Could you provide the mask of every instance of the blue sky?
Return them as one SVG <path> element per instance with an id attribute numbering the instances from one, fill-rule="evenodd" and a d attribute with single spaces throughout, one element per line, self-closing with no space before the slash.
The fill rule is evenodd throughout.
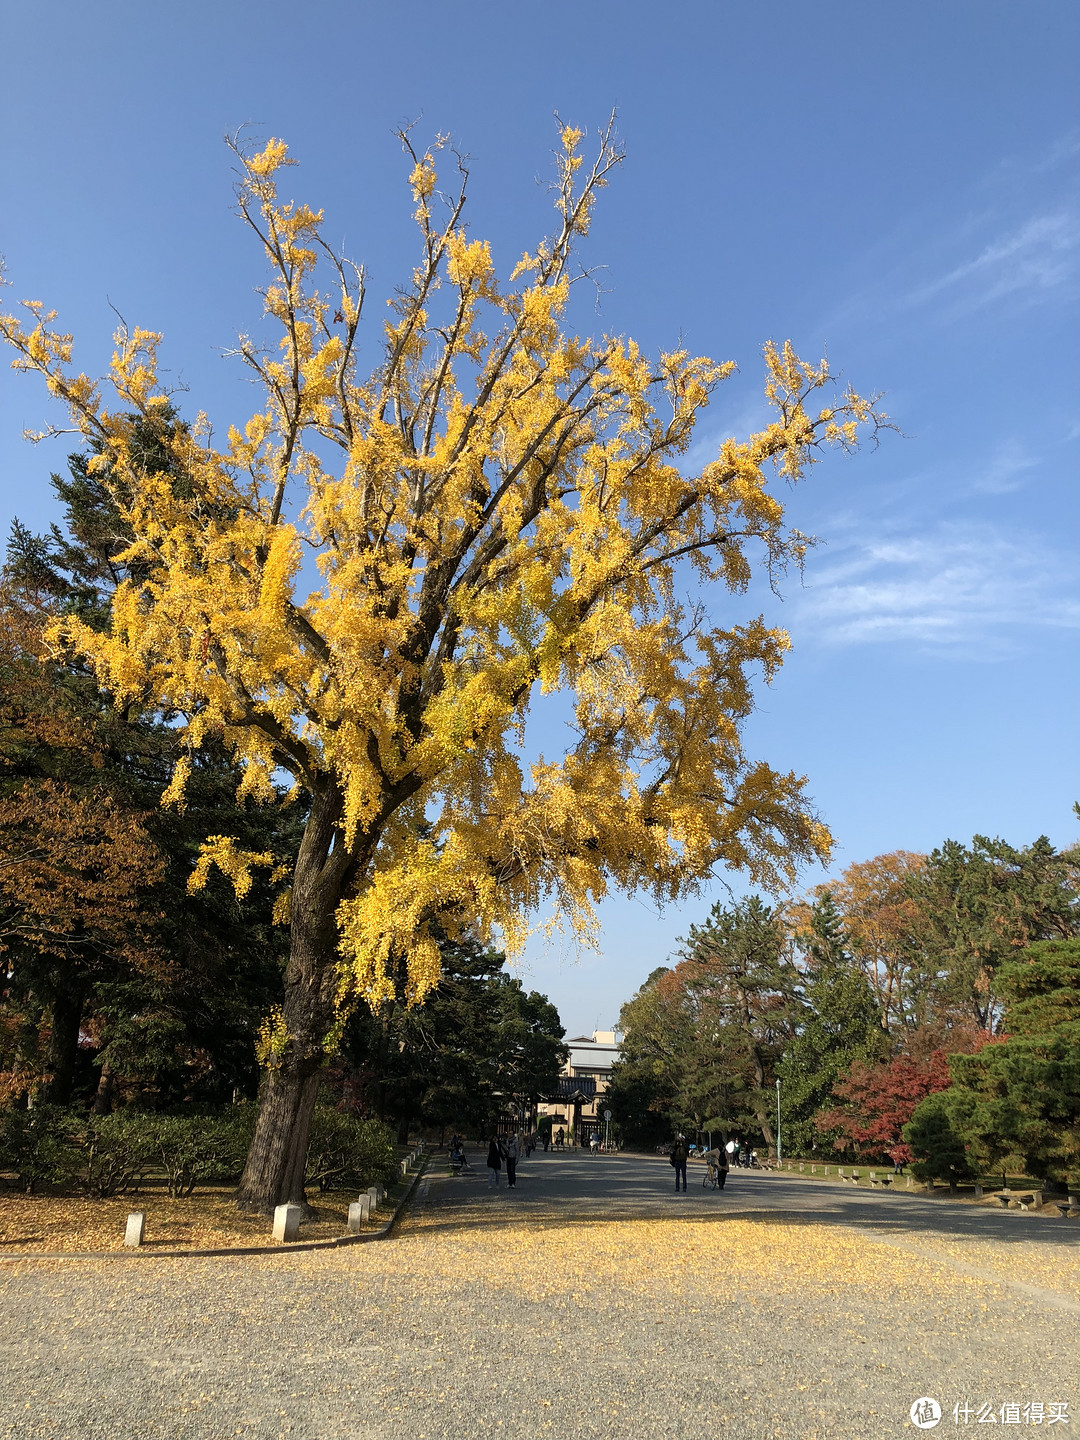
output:
<path id="1" fill-rule="evenodd" d="M 760 344 L 789 337 L 811 358 L 823 352 L 862 390 L 879 390 L 905 436 L 887 435 L 878 450 L 827 462 L 790 496 L 792 520 L 823 541 L 779 601 L 766 590 L 737 603 L 713 596 L 714 614 L 736 618 L 760 608 L 791 631 L 794 653 L 747 729 L 751 752 L 805 774 L 837 841 L 837 864 L 978 832 L 1066 843 L 1076 835 L 1079 594 L 1076 561 L 1078 447 L 1076 312 L 1080 283 L 1079 118 L 1074 71 L 1080 12 L 1067 0 L 744 4 L 551 1 L 540 9 L 492 3 L 190 2 L 183 6 L 7 0 L 0 6 L 6 66 L 0 104 L 0 241 L 14 298 L 40 298 L 58 308 L 85 370 L 105 369 L 116 316 L 164 331 L 166 364 L 219 425 L 244 415 L 252 397 L 236 363 L 223 356 L 238 331 L 257 328 L 261 260 L 231 212 L 230 161 L 221 136 L 246 123 L 287 140 L 299 161 L 295 194 L 327 209 L 328 231 L 368 266 L 370 297 L 389 295 L 413 263 L 405 171 L 393 127 L 418 118 L 420 138 L 446 130 L 472 158 L 472 227 L 508 265 L 548 227 L 552 112 L 592 129 L 617 105 L 627 162 L 603 198 L 585 258 L 606 267 L 595 329 L 631 333 L 650 351 L 675 341 L 740 364 L 703 423 L 697 456 L 762 418 Z M 722 891 L 660 916 L 633 899 L 606 903 L 600 955 L 532 942 L 526 978 L 555 998 L 572 1033 L 613 1022 L 619 1005 Z M 64 440 L 28 447 L 20 434 L 58 418 L 35 381 L 0 374 L 0 523 L 52 519 L 47 475 L 64 464 Z"/>

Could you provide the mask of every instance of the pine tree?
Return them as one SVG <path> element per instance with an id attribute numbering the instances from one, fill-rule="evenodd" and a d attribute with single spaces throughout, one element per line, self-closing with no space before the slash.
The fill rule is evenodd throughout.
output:
<path id="1" fill-rule="evenodd" d="M 1002 1039 L 983 1046 L 975 1055 L 950 1056 L 950 1068 L 960 1109 L 952 1116 L 955 1130 L 970 1149 L 1014 1154 L 1022 1159 L 1026 1171 L 1061 1187 L 1080 1188 L 1080 939 L 1039 941 L 997 971 L 996 984 L 1005 1006 Z"/>
<path id="2" fill-rule="evenodd" d="M 196 757 L 185 810 L 164 813 L 160 802 L 183 748 L 173 715 L 130 703 L 119 709 L 77 657 L 56 658 L 32 640 L 50 617 L 73 614 L 104 631 L 116 587 L 139 573 L 127 557 L 132 538 L 108 473 L 90 465 L 101 445 L 69 457 L 67 477 L 52 475 L 52 488 L 63 509 L 63 523 L 42 537 L 13 522 L 3 574 L 5 692 L 0 747 L 0 848 L 17 859 L 27 824 L 35 823 L 43 884 L 61 854 L 75 891 L 63 936 L 45 943 L 46 921 L 56 931 L 64 885 L 51 880 L 49 916 L 29 862 L 9 866 L 0 879 L 7 882 L 8 930 L 19 916 L 20 932 L 7 938 L 13 966 L 6 1001 L 24 1017 L 18 1033 L 37 1028 L 43 1010 L 45 1042 L 36 1070 L 49 1075 L 46 1096 L 62 1104 L 95 1084 L 103 1107 L 117 1081 L 147 1089 L 162 1102 L 193 1096 L 222 1100 L 238 1087 L 253 1094 L 258 1077 L 253 1040 L 260 1016 L 279 998 L 283 931 L 271 928 L 268 878 L 256 876 L 244 902 L 222 876 L 194 895 L 187 886 L 206 838 L 228 827 L 253 849 L 274 851 L 286 863 L 295 852 L 298 805 L 266 810 L 235 799 L 242 775 L 220 744 L 209 743 Z M 145 463 L 185 484 L 162 437 L 183 427 L 170 407 L 151 425 L 139 421 L 134 432 Z M 71 836 L 81 833 L 96 879 L 81 878 Z M 104 872 L 88 847 L 113 837 Z M 79 1035 L 93 1039 L 96 1075 Z M 42 828 L 54 813 L 58 819 L 48 834 Z M 136 837 L 122 852 L 121 836 Z"/>
<path id="3" fill-rule="evenodd" d="M 866 976 L 851 955 L 842 918 L 828 889 L 820 893 L 810 910 L 806 928 L 797 936 L 804 958 L 802 997 L 806 1008 L 801 1014 L 798 1030 L 786 1048 L 777 1070 L 782 1082 L 784 1124 L 789 1150 L 806 1155 L 822 1145 L 823 1139 L 812 1118 L 829 1101 L 835 1084 L 849 1071 L 854 1061 L 872 1062 L 888 1053 L 888 1042 L 882 1030 L 878 1005 Z"/>

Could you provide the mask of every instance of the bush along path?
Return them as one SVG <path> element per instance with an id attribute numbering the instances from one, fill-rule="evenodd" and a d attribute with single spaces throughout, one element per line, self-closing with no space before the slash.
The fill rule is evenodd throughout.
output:
<path id="1" fill-rule="evenodd" d="M 271 1222 L 264 1220 L 266 1235 L 259 1243 L 163 1247 L 160 1238 L 155 1239 L 152 1220 L 142 1244 L 137 1247 L 111 1249 L 47 1251 L 11 1248 L 0 1251 L 0 1261 L 91 1259 L 95 1260 L 140 1257 L 144 1259 L 239 1255 L 262 1256 L 332 1248 L 388 1238 L 414 1194 L 427 1169 L 428 1156 L 415 1149 L 408 1157 L 401 1178 L 386 1191 L 379 1187 L 383 1197 L 372 1209 L 372 1227 L 359 1232 L 277 1243 L 270 1234 Z M 115 1208 L 115 1240 L 122 1238 L 127 1212 Z"/>

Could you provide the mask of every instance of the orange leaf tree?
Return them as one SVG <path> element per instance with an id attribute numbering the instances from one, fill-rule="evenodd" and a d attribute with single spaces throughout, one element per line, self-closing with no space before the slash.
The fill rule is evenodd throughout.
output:
<path id="1" fill-rule="evenodd" d="M 77 1040 L 87 995 L 94 978 L 116 961 L 147 968 L 158 960 L 150 933 L 154 916 L 146 894 L 161 878 L 164 863 L 144 824 L 148 816 L 118 802 L 102 780 L 103 753 L 87 715 L 76 712 L 46 662 L 41 609 L 18 603 L 0 589 L 0 956 L 8 977 L 6 1000 L 18 994 L 29 1007 L 21 1025 L 8 1026 L 8 1043 L 0 1042 L 7 1082 L 0 1075 L 0 1096 L 44 1085 L 47 1098 L 66 1102 L 69 1097 Z M 39 1015 L 44 1004 L 49 1010 L 49 1045 L 44 1074 L 25 1049 L 25 1030 L 36 1030 L 35 1003 Z M 48 756 L 56 774 L 44 773 L 41 757 Z"/>
<path id="2" fill-rule="evenodd" d="M 828 851 L 829 835 L 809 810 L 800 779 L 745 756 L 739 728 L 752 707 L 752 671 L 772 677 L 789 641 L 757 617 L 715 625 L 678 597 L 684 581 L 744 591 L 757 561 L 772 572 L 802 555 L 804 539 L 788 528 L 770 477 L 798 481 L 824 444 L 852 447 L 880 418 L 856 392 L 833 393 L 828 366 L 801 363 L 789 345 L 766 347 L 766 392 L 776 416 L 759 434 L 723 441 L 714 460 L 690 474 L 683 459 L 714 387 L 734 368 L 678 349 L 650 361 L 631 340 L 569 333 L 574 249 L 619 155 L 609 128 L 588 164 L 576 129 L 561 131 L 554 231 L 500 283 L 488 244 L 467 237 L 465 167 L 448 201 L 437 187 L 437 150 L 409 153 L 420 258 L 384 329 L 381 359 L 369 374 L 358 365 L 365 278 L 323 242 L 321 212 L 280 198 L 286 145 L 240 152 L 239 208 L 270 263 L 264 307 L 282 335 L 274 353 L 245 340 L 239 350 L 263 390 L 256 412 L 218 444 L 206 418 L 167 439 L 177 461 L 168 474 L 146 467 L 132 443 L 134 414 L 146 422 L 168 407 L 157 373 L 157 334 L 121 332 L 110 377 L 120 405 L 107 407 L 98 384 L 71 369 L 71 343 L 40 305 L 1 322 L 19 367 L 37 370 L 99 448 L 133 535 L 138 578 L 117 588 L 108 635 L 68 622 L 63 634 L 121 700 L 165 706 L 184 716 L 189 746 L 222 734 L 244 767 L 243 793 L 271 803 L 275 771 L 291 773 L 309 808 L 288 895 L 291 946 L 282 1007 L 265 1024 L 260 1048 L 268 1073 L 239 1200 L 261 1208 L 302 1197 L 308 1126 L 323 1064 L 350 1004 L 403 994 L 419 1002 L 439 978 L 432 924 L 520 941 L 524 916 L 551 899 L 578 930 L 588 930 L 592 904 L 615 886 L 673 899 L 722 862 L 768 885 Z M 520 743 L 531 697 L 560 690 L 572 696 L 575 737 L 563 753 L 522 764 Z M 255 861 L 221 836 L 205 854 L 243 886 Z M 166 801 L 182 804 L 187 766 L 179 764 Z"/>

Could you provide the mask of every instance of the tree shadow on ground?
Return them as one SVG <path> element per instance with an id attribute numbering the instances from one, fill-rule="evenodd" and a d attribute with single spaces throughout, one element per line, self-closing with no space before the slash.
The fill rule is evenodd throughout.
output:
<path id="1" fill-rule="evenodd" d="M 669 1192 L 659 1165 L 627 1165 L 614 1172 L 604 1160 L 562 1161 L 557 1170 L 522 1168 L 514 1194 L 502 1184 L 496 1191 L 481 1176 L 450 1180 L 439 1186 L 427 1207 L 414 1212 L 400 1229 L 399 1237 L 521 1224 L 561 1228 L 615 1224 L 643 1220 L 677 1225 L 685 1221 L 720 1224 L 736 1219 L 775 1224 L 848 1228 L 875 1233 L 885 1238 L 931 1236 L 946 1240 L 991 1241 L 1010 1247 L 1036 1242 L 1070 1252 L 1080 1249 L 1080 1222 L 1034 1213 L 1020 1213 L 899 1192 L 851 1191 L 824 1182 L 740 1172 L 724 1191 L 700 1191 L 700 1180 L 682 1196 Z"/>

